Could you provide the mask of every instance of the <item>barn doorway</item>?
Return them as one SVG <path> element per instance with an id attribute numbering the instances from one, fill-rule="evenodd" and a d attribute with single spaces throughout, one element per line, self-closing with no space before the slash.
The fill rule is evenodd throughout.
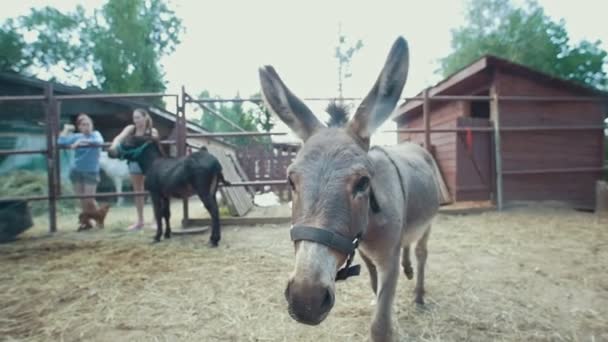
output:
<path id="1" fill-rule="evenodd" d="M 464 128 L 466 132 L 458 132 L 456 141 L 457 169 L 457 182 L 456 201 L 484 201 L 491 200 L 494 187 L 494 180 L 492 162 L 493 141 L 491 136 L 491 132 L 482 132 L 466 131 L 467 128 L 487 127 L 491 127 L 488 107 L 488 118 L 478 117 L 459 117 L 457 123 L 459 128 Z M 481 115 L 485 113 L 481 111 L 477 114 Z"/>

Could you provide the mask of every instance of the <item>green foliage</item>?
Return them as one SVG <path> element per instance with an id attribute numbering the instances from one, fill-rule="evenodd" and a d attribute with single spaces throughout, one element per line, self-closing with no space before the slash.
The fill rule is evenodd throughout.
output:
<path id="1" fill-rule="evenodd" d="M 87 15 L 81 5 L 73 12 L 63 13 L 51 7 L 32 9 L 29 15 L 6 21 L 0 28 L 0 46 L 2 53 L 0 57 L 0 72 L 6 70 L 36 74 L 40 69 L 49 71 L 59 68 L 75 79 L 81 79 L 83 73 L 93 74 L 94 78 L 89 82 L 89 86 L 99 88 L 108 92 L 133 92 L 140 91 L 159 92 L 165 90 L 164 76 L 160 63 L 160 58 L 173 52 L 179 41 L 179 36 L 182 31 L 181 22 L 163 1 L 127 0 L 108 0 L 106 4 L 91 15 Z"/>
<path id="2" fill-rule="evenodd" d="M 529 0 L 522 8 L 516 8 L 511 1 L 499 0 L 469 0 L 465 26 L 452 30 L 452 43 L 453 52 L 440 60 L 440 73 L 446 77 L 487 54 L 492 54 L 558 77 L 597 87 L 608 87 L 608 78 L 603 68 L 607 60 L 607 53 L 600 48 L 601 41 L 591 42 L 584 40 L 576 44 L 571 43 L 563 20 L 554 21 L 546 15 L 543 8 L 534 0 Z"/>
<path id="3" fill-rule="evenodd" d="M 27 68 L 31 65 L 31 60 L 25 56 L 26 45 L 23 39 L 15 28 L 14 21 L 9 19 L 5 22 L 3 26 L 0 26 L 0 71 L 9 71 L 18 72 Z"/>
<path id="4" fill-rule="evenodd" d="M 160 58 L 173 52 L 179 41 L 179 34 L 181 30 L 181 22 L 167 6 L 163 1 L 123 0 L 110 0 L 97 15 L 97 22 L 105 21 L 105 23 L 91 29 L 91 41 L 96 42 L 92 48 L 92 54 L 98 58 L 98 63 L 93 63 L 93 69 L 102 89 L 113 92 L 154 91 L 165 91 L 163 73 L 159 63 Z"/>
<path id="5" fill-rule="evenodd" d="M 208 109 L 203 108 L 203 112 L 201 118 L 201 125 L 206 129 L 212 132 L 239 132 L 239 129 L 219 118 L 215 113 L 219 114 L 239 127 L 243 130 L 249 132 L 255 132 L 259 131 L 268 132 L 274 127 L 274 122 L 270 113 L 261 104 L 253 104 L 241 102 L 225 103 L 221 102 L 205 103 L 205 105 Z M 267 144 L 271 142 L 270 136 L 264 137 L 231 137 L 225 138 L 225 140 L 239 146 L 246 146 L 254 142 Z M 208 91 L 203 91 L 199 96 L 200 99 L 208 99 L 212 98 L 219 99 L 218 95 L 212 97 Z M 261 98 L 261 95 L 258 93 L 251 96 L 251 98 Z M 237 93 L 236 98 L 241 98 Z"/>

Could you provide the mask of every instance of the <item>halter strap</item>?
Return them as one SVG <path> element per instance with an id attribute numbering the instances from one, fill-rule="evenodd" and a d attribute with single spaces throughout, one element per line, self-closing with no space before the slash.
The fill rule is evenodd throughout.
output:
<path id="1" fill-rule="evenodd" d="M 359 275 L 360 271 L 360 265 L 351 266 L 361 237 L 361 233 L 357 234 L 352 240 L 328 230 L 310 226 L 298 225 L 293 225 L 290 234 L 293 242 L 305 240 L 319 243 L 344 254 L 347 254 L 347 258 L 345 266 L 339 270 L 336 276 L 336 281 L 347 279 L 349 277 Z"/>

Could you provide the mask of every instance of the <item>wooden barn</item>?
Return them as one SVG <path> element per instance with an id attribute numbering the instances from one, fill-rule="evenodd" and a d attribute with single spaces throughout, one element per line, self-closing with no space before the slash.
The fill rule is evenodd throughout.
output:
<path id="1" fill-rule="evenodd" d="M 496 180 L 494 135 L 491 130 L 498 115 L 501 131 L 499 145 L 502 165 L 503 201 L 538 201 L 551 200 L 566 202 L 578 208 L 593 208 L 595 201 L 595 183 L 601 178 L 604 161 L 604 133 L 601 127 L 608 112 L 608 93 L 550 76 L 521 65 L 492 56 L 485 56 L 426 90 L 430 100 L 428 110 L 431 129 L 463 128 L 458 132 L 440 132 L 430 134 L 431 148 L 440 167 L 453 201 L 483 201 L 496 199 Z M 410 100 L 398 107 L 393 115 L 399 129 L 424 129 L 423 100 Z M 399 132 L 398 141 L 411 141 L 423 144 L 424 134 L 413 132 Z M 497 106 L 489 101 L 458 99 L 456 96 L 498 96 Z M 432 100 L 432 96 L 455 96 L 454 99 Z M 523 97 L 544 97 L 543 101 L 529 99 L 522 101 Z M 581 97 L 596 99 L 582 101 Z M 472 129 L 486 127 L 487 131 Z M 517 102 L 513 96 L 521 96 Z"/>
<path id="2" fill-rule="evenodd" d="M 79 99 L 77 100 L 62 101 L 60 109 L 60 130 L 64 123 L 70 123 L 78 113 L 85 112 L 92 117 L 96 129 L 100 131 L 106 142 L 111 141 L 132 119 L 132 113 L 135 108 L 145 108 L 150 113 L 162 139 L 176 139 L 176 115 L 154 103 L 131 99 Z M 45 111 L 41 102 L 9 102 L 0 104 L 0 148 L 5 150 L 42 149 L 46 148 L 45 121 Z M 247 180 L 245 174 L 241 169 L 236 156 L 236 147 L 218 138 L 188 138 L 188 144 L 193 147 L 207 146 L 210 152 L 217 156 L 224 169 L 225 175 L 229 180 L 236 181 Z M 12 73 L 0 73 L 0 96 L 42 95 L 48 82 L 35 78 Z M 0 156 L 0 175 L 24 169 L 33 171 L 46 169 L 46 156 L 39 154 L 17 154 L 19 155 Z M 223 197 L 227 199 L 231 214 L 238 216 L 246 214 L 253 205 L 252 195 L 243 187 L 221 188 Z M 62 95 L 97 93 L 53 82 L 54 95 Z M 61 176 L 66 182 L 68 173 L 71 152 L 63 150 L 61 154 Z M 187 133 L 209 133 L 203 127 L 192 122 L 187 122 Z M 102 182 L 98 188 L 100 192 L 113 191 L 109 181 L 104 182 L 102 176 Z M 171 146 L 171 154 L 175 154 L 175 146 Z"/>

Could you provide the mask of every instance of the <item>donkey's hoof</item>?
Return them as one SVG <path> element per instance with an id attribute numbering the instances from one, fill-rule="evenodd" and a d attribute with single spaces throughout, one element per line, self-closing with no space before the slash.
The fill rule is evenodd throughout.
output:
<path id="1" fill-rule="evenodd" d="M 410 266 L 410 268 L 404 268 L 404 273 L 405 275 L 408 280 L 412 280 L 413 278 L 413 270 Z"/>
<path id="2" fill-rule="evenodd" d="M 434 311 L 435 307 L 435 304 L 432 302 L 424 302 L 423 300 L 423 304 L 415 303 L 415 308 L 417 312 L 422 313 L 426 313 L 432 311 Z"/>
<path id="3" fill-rule="evenodd" d="M 170 239 L 171 237 L 171 233 L 165 233 L 164 236 L 165 239 Z"/>
<path id="4" fill-rule="evenodd" d="M 209 241 L 207 244 L 209 247 L 214 248 L 218 247 L 218 242 L 216 241 Z"/>
<path id="5" fill-rule="evenodd" d="M 421 290 L 415 290 L 414 295 L 414 304 L 415 302 L 416 306 L 421 307 L 425 306 L 424 295 L 424 290 L 420 291 Z"/>
<path id="6" fill-rule="evenodd" d="M 154 237 L 153 242 L 153 243 L 157 243 L 161 242 L 161 239 L 159 235 L 158 237 Z"/>

